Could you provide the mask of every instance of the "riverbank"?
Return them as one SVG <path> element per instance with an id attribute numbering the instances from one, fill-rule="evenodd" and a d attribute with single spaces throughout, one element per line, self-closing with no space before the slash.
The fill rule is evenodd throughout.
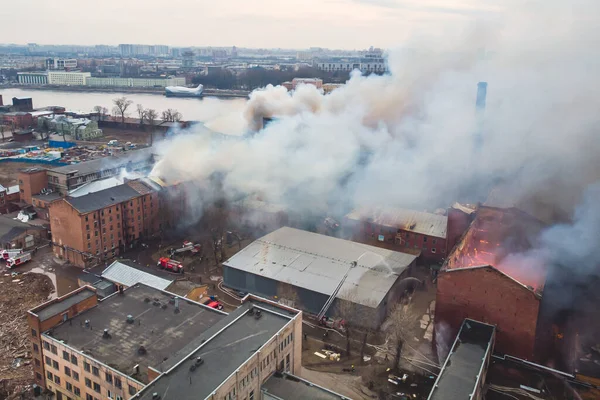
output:
<path id="1" fill-rule="evenodd" d="M 48 91 L 83 92 L 84 93 L 94 93 L 98 92 L 103 93 L 128 93 L 151 94 L 160 95 L 164 96 L 164 88 L 148 88 L 126 87 L 101 87 L 79 86 L 42 85 L 22 85 L 11 84 L 7 85 L 1 85 L 0 90 L 5 89 L 37 90 Z M 251 91 L 243 90 L 232 90 L 210 89 L 206 88 L 203 92 L 203 95 L 207 97 L 236 98 L 247 98 Z"/>

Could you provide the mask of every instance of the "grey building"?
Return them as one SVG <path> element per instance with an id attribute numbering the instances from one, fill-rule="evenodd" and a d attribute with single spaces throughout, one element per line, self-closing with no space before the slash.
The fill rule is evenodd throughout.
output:
<path id="1" fill-rule="evenodd" d="M 255 241 L 228 260 L 223 265 L 224 284 L 230 288 L 270 298 L 320 316 L 341 317 L 349 321 L 366 326 L 378 327 L 404 292 L 414 265 L 416 256 L 287 227 L 283 227 Z"/>

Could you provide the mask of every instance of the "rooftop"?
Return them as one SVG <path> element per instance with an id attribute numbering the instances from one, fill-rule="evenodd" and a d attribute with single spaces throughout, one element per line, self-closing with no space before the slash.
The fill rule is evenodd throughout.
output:
<path id="1" fill-rule="evenodd" d="M 95 181 L 87 183 L 69 192 L 69 196 L 74 197 L 79 197 L 106 189 L 115 187 L 119 185 L 123 184 L 123 180 L 116 177 L 111 177 L 104 179 Z"/>
<path id="2" fill-rule="evenodd" d="M 353 210 L 350 214 L 345 215 L 347 219 L 358 221 L 366 221 L 378 225 L 402 230 L 445 239 L 447 234 L 447 216 L 405 209 L 395 208 L 361 208 Z"/>
<path id="3" fill-rule="evenodd" d="M 139 283 L 161 290 L 165 289 L 176 279 L 167 272 L 151 269 L 153 268 L 144 268 L 136 264 L 129 260 L 119 260 L 114 262 L 102 272 L 101 276 L 109 281 L 129 287 Z"/>
<path id="4" fill-rule="evenodd" d="M 285 400 L 303 400 L 307 399 L 316 400 L 324 400 L 345 399 L 345 397 L 329 390 L 321 387 L 297 377 L 289 374 L 281 374 L 275 373 L 262 385 L 262 391 L 272 396 Z"/>
<path id="5" fill-rule="evenodd" d="M 64 166 L 53 168 L 49 170 L 52 173 L 65 174 L 75 173 L 75 176 L 81 175 L 85 175 L 103 170 L 115 168 L 121 168 L 126 167 L 129 161 L 134 162 L 144 161 L 143 160 L 152 156 L 152 148 L 145 148 L 137 150 L 132 150 L 118 154 L 114 156 L 105 157 L 76 164 L 72 164 Z"/>
<path id="6" fill-rule="evenodd" d="M 333 294 L 343 277 L 348 274 L 336 297 L 375 308 L 385 297 L 396 280 L 416 258 L 416 256 L 309 232 L 287 227 L 283 227 L 253 242 L 225 262 L 226 266 L 300 287 L 329 296 Z M 351 269 L 353 261 L 358 264 Z"/>
<path id="7" fill-rule="evenodd" d="M 259 305 L 262 310 L 262 317 L 258 319 L 246 314 L 255 304 L 246 302 L 227 317 L 198 337 L 197 347 L 190 349 L 190 354 L 182 364 L 171 366 L 166 372 L 153 383 L 140 392 L 140 398 L 144 400 L 151 400 L 153 393 L 157 393 L 161 396 L 161 400 L 173 400 L 204 399 L 220 386 L 224 381 L 242 365 L 257 351 L 266 344 L 292 319 L 295 314 L 285 315 L 283 309 L 273 313 L 270 308 Z M 190 371 L 190 367 L 199 356 L 204 360 L 204 364 L 194 371 Z"/>
<path id="8" fill-rule="evenodd" d="M 546 276 L 546 267 L 542 265 L 534 265 L 530 263 L 526 265 L 511 259 L 508 255 L 521 253 L 530 249 L 533 245 L 532 240 L 537 237 L 544 226 L 540 221 L 515 208 L 504 209 L 484 206 L 479 206 L 475 218 L 463 236 L 450 253 L 443 268 L 447 270 L 489 265 L 515 280 L 523 285 L 539 290 L 543 288 Z"/>
<path id="9" fill-rule="evenodd" d="M 12 239 L 28 230 L 39 230 L 43 228 L 37 226 L 33 226 L 15 219 L 9 218 L 4 216 L 0 216 L 0 243 L 10 242 Z"/>
<path id="10" fill-rule="evenodd" d="M 49 202 L 62 198 L 61 194 L 58 192 L 50 192 L 52 193 L 37 194 L 31 197 L 44 201 Z"/>
<path id="11" fill-rule="evenodd" d="M 465 319 L 448 356 L 427 400 L 469 400 L 474 392 L 481 377 L 482 370 L 487 367 L 487 356 L 493 352 L 493 344 L 496 327 L 469 319 Z"/>
<path id="12" fill-rule="evenodd" d="M 158 369 L 159 365 L 167 360 L 177 361 L 186 356 L 189 352 L 182 351 L 187 345 L 224 318 L 226 314 L 189 300 L 142 284 L 139 284 L 124 291 L 124 294 L 114 294 L 99 302 L 97 306 L 72 318 L 69 323 L 64 323 L 52 329 L 48 334 L 70 346 L 126 374 L 130 374 L 136 364 L 140 365 L 140 375 L 133 377 L 139 381 L 148 383 L 147 367 L 151 366 Z M 170 303 L 175 296 L 178 300 L 180 312 L 175 313 L 175 305 Z M 103 329 L 109 329 L 110 339 L 103 338 Z M 137 350 L 143 345 L 147 354 L 140 355 Z M 130 324 L 126 320 L 128 315 L 133 315 L 134 323 Z M 89 327 L 85 326 L 85 320 L 89 320 Z"/>
<path id="13" fill-rule="evenodd" d="M 100 191 L 88 194 L 78 197 L 67 197 L 64 199 L 82 214 L 105 208 L 128 200 L 139 196 L 141 195 L 127 184 L 123 184 L 115 187 L 105 189 Z"/>
<path id="14" fill-rule="evenodd" d="M 76 294 L 69 296 L 64 296 L 55 300 L 50 302 L 47 306 L 42 305 L 32 310 L 39 318 L 42 322 L 56 315 L 66 311 L 74 305 L 83 301 L 91 297 L 96 296 L 95 292 L 87 288 L 84 288 Z"/>

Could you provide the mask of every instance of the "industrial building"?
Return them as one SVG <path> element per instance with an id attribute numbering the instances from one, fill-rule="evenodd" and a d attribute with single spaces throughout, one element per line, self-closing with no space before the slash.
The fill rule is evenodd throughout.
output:
<path id="1" fill-rule="evenodd" d="M 15 185 L 7 187 L 0 185 L 0 214 L 4 214 L 10 212 L 18 210 L 18 204 L 20 200 L 20 193 L 19 186 Z"/>
<path id="2" fill-rule="evenodd" d="M 18 82 L 21 84 L 30 85 L 44 85 L 48 84 L 48 76 L 47 72 L 44 71 L 40 72 L 18 72 L 17 75 Z"/>
<path id="3" fill-rule="evenodd" d="M 497 329 L 497 341 L 496 348 L 498 352 L 529 360 L 535 359 L 536 343 L 539 339 L 538 319 L 546 273 L 545 266 L 511 262 L 508 255 L 525 251 L 533 245 L 530 241 L 538 235 L 544 225 L 539 221 L 517 209 L 502 209 L 480 206 L 468 229 L 455 246 L 438 274 L 435 316 L 436 326 L 436 340 L 444 340 L 437 335 L 438 327 L 445 326 L 453 334 L 459 330 L 463 320 L 469 318 L 495 325 Z"/>
<path id="4" fill-rule="evenodd" d="M 124 184 L 77 197 L 66 197 L 51 203 L 49 208 L 50 224 L 53 237 L 53 247 L 55 255 L 81 267 L 88 267 L 101 261 L 115 257 L 126 249 L 136 244 L 143 238 L 150 238 L 161 229 L 162 221 L 159 212 L 161 201 L 158 193 L 137 179 Z"/>
<path id="5" fill-rule="evenodd" d="M 435 382 L 434 386 L 427 400 L 480 400 L 484 398 L 484 387 L 487 371 L 494 348 L 496 330 L 494 326 L 469 319 L 465 319 Z"/>
<path id="6" fill-rule="evenodd" d="M 46 70 L 65 70 L 77 68 L 77 59 L 71 59 L 53 58 L 49 58 L 45 60 Z"/>
<path id="7" fill-rule="evenodd" d="M 405 209 L 389 208 L 362 208 L 356 209 L 346 215 L 343 222 L 346 229 L 350 229 L 354 240 L 372 245 L 420 255 L 424 260 L 441 261 L 446 257 L 447 248 L 446 243 L 448 223 L 448 216 Z"/>
<path id="8" fill-rule="evenodd" d="M 180 86 L 185 86 L 186 82 L 184 77 L 137 78 L 106 77 L 91 77 L 86 80 L 88 86 L 97 87 L 144 87 L 148 88 L 157 87 Z"/>
<path id="9" fill-rule="evenodd" d="M 223 263 L 223 282 L 228 287 L 270 298 L 276 298 L 280 301 L 319 316 L 340 316 L 352 323 L 375 327 L 379 326 L 404 292 L 409 277 L 415 264 L 416 256 L 388 250 L 287 227 L 283 227 L 255 241 Z M 342 313 L 350 308 L 352 312 Z"/>
<path id="10" fill-rule="evenodd" d="M 40 226 L 30 225 L 21 221 L 3 216 L 0 216 L 0 249 L 32 249 L 47 239 L 47 229 Z"/>
<path id="11" fill-rule="evenodd" d="M 74 86 L 85 86 L 87 83 L 87 79 L 91 77 L 91 73 L 87 72 L 71 71 L 47 71 L 48 79 L 48 85 Z"/>
<path id="12" fill-rule="evenodd" d="M 87 286 L 41 305 L 29 311 L 27 318 L 31 329 L 32 352 L 36 384 L 52 392 L 59 399 L 69 398 L 154 399 L 169 400 L 242 398 L 259 399 L 262 385 L 278 373 L 299 374 L 301 363 L 302 314 L 296 310 L 253 296 L 247 296 L 240 307 L 230 314 L 225 313 L 177 295 L 141 284 L 128 288 L 100 300 L 93 289 Z"/>

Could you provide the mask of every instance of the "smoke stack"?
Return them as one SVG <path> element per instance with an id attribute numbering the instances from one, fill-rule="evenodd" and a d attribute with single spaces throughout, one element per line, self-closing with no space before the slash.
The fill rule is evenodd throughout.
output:
<path id="1" fill-rule="evenodd" d="M 477 85 L 477 89 L 476 108 L 478 112 L 484 111 L 486 106 L 487 86 L 488 86 L 487 82 L 479 82 Z"/>

